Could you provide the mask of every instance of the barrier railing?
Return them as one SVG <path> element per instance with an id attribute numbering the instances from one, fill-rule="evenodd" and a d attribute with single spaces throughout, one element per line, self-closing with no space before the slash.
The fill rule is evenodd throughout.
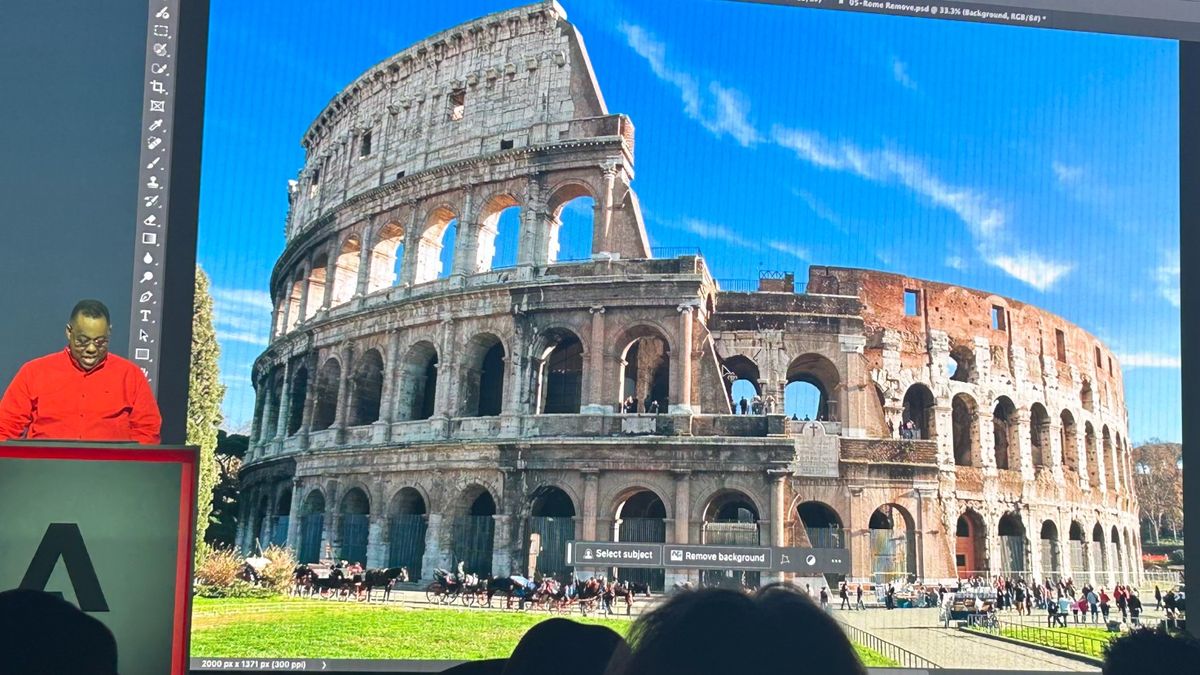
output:
<path id="1" fill-rule="evenodd" d="M 872 650 L 897 663 L 900 667 L 913 668 L 938 669 L 940 666 L 926 658 L 909 651 L 857 627 L 844 622 L 838 621 L 843 631 L 851 641 Z"/>
<path id="2" fill-rule="evenodd" d="M 1090 636 L 1067 630 L 1058 630 L 1050 628 L 1043 628 L 1017 623 L 996 621 L 985 623 L 973 623 L 971 630 L 990 634 L 1071 652 L 1099 660 L 1103 658 L 1103 648 L 1110 640 Z"/>
<path id="3" fill-rule="evenodd" d="M 651 247 L 651 254 L 653 258 L 672 258 L 691 255 L 702 256 L 702 250 L 698 247 Z"/>

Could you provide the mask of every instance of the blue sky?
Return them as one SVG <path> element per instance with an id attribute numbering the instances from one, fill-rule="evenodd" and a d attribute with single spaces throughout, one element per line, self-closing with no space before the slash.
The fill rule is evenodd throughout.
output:
<path id="1" fill-rule="evenodd" d="M 760 269 L 795 271 L 801 279 L 810 263 L 866 267 L 985 289 L 1054 311 L 1100 337 L 1123 360 L 1131 439 L 1180 439 L 1178 88 L 1177 45 L 1172 41 L 888 17 L 729 2 L 590 0 L 562 3 L 584 39 L 609 110 L 630 115 L 637 130 L 635 184 L 654 246 L 699 246 L 719 279 L 754 279 Z M 267 342 L 270 306 L 267 286 L 271 267 L 282 249 L 287 183 L 304 163 L 299 138 L 330 98 L 369 67 L 432 33 L 518 3 L 489 1 L 425 4 L 361 0 L 338 7 L 309 0 L 215 1 L 212 6 L 201 210 L 200 262 L 213 278 L 229 429 L 246 429 L 254 404 L 248 369 Z M 590 209 L 575 206 L 564 219 L 564 258 L 584 250 L 589 234 L 581 222 Z M 502 221 L 497 263 L 513 256 L 511 213 Z"/>

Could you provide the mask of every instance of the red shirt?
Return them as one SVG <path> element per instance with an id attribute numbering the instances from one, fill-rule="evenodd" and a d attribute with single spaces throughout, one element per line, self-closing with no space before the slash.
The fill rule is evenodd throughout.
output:
<path id="1" fill-rule="evenodd" d="M 145 376 L 132 362 L 111 354 L 89 372 L 81 368 L 65 347 L 62 351 L 33 360 L 22 366 L 0 400 L 0 441 L 22 437 L 26 432 L 29 439 L 131 441 L 146 444 L 158 444 L 160 440 L 161 416 Z"/>

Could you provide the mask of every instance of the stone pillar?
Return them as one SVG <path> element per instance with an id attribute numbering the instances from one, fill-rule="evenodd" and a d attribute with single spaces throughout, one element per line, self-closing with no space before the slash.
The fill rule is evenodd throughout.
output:
<path id="1" fill-rule="evenodd" d="M 616 170 L 615 163 L 606 163 L 600 167 L 604 181 L 603 194 L 596 204 L 597 217 L 594 219 L 593 252 L 612 250 L 611 241 L 611 224 L 614 205 L 614 194 Z"/>
<path id="2" fill-rule="evenodd" d="M 454 386 L 454 374 L 457 370 L 458 352 L 453 349 L 454 333 L 453 320 L 447 319 L 442 322 L 442 335 L 439 361 L 437 365 L 437 381 L 435 396 L 436 400 L 434 415 L 444 417 L 455 416 L 456 411 L 452 410 L 452 390 Z"/>
<path id="3" fill-rule="evenodd" d="M 786 522 L 788 515 L 785 491 L 787 474 L 782 472 L 769 472 L 767 477 L 770 485 L 771 511 L 769 541 L 768 545 L 774 547 L 782 547 L 786 545 Z M 776 572 L 762 572 L 762 579 L 764 583 L 773 583 L 785 581 L 785 574 Z"/>
<path id="4" fill-rule="evenodd" d="M 599 471 L 595 469 L 583 469 L 581 472 L 584 483 L 581 532 L 581 539 L 585 541 L 596 541 L 597 535 L 598 500 L 598 483 Z"/>
<path id="5" fill-rule="evenodd" d="M 1010 467 L 1020 471 L 1023 479 L 1027 481 L 1034 480 L 1034 468 L 1032 456 L 1031 421 L 1031 416 L 1028 408 L 1021 408 L 1016 411 L 1013 421 L 1017 438 L 1018 465 L 1013 467 L 1011 463 L 1011 439 L 1010 443 Z"/>
<path id="6" fill-rule="evenodd" d="M 303 324 L 307 319 L 307 309 L 308 297 L 311 273 L 311 269 L 306 262 L 306 271 L 303 280 L 299 305 L 299 316 L 297 322 L 297 326 Z"/>
<path id="7" fill-rule="evenodd" d="M 1110 442 L 1110 455 L 1106 457 L 1106 461 L 1111 461 L 1112 470 L 1110 472 L 1112 475 L 1113 480 L 1110 488 L 1116 493 L 1120 492 L 1123 480 L 1119 475 L 1122 473 L 1119 458 L 1120 451 L 1114 437 Z"/>
<path id="8" fill-rule="evenodd" d="M 396 379 L 400 376 L 401 370 L 397 367 L 400 337 L 399 331 L 390 331 L 386 359 L 382 374 L 383 378 L 381 392 L 379 418 L 374 424 L 374 428 L 372 434 L 374 443 L 385 443 L 391 441 L 391 425 L 395 418 Z"/>
<path id="9" fill-rule="evenodd" d="M 995 453 L 993 417 L 991 412 L 980 409 L 977 414 L 978 451 L 980 455 L 978 459 L 985 475 L 996 475 L 997 467 Z"/>
<path id="10" fill-rule="evenodd" d="M 676 384 L 671 393 L 671 401 L 669 408 L 670 414 L 692 414 L 691 396 L 692 380 L 692 353 L 694 306 L 689 304 L 685 304 L 677 307 L 680 316 L 679 341 L 673 373 L 677 373 L 676 378 Z"/>
<path id="11" fill-rule="evenodd" d="M 423 232 L 419 232 L 417 202 L 411 201 L 406 203 L 409 209 L 409 221 L 404 232 L 404 249 L 400 273 L 398 281 L 399 285 L 410 288 L 415 282 L 419 250 L 419 242 Z"/>
<path id="12" fill-rule="evenodd" d="M 1089 478 L 1089 464 L 1095 459 L 1087 457 L 1086 435 L 1084 425 L 1077 422 L 1075 437 L 1075 450 L 1078 461 L 1079 484 L 1080 488 L 1087 491 L 1091 490 Z"/>
<path id="13" fill-rule="evenodd" d="M 250 437 L 251 446 L 261 442 L 262 428 L 264 419 L 266 399 L 269 394 L 269 387 L 259 382 L 255 385 L 256 393 L 255 411 L 253 416 Z"/>
<path id="14" fill-rule="evenodd" d="M 939 463 L 944 468 L 948 469 L 954 466 L 953 431 L 952 409 L 950 405 L 937 404 L 933 409 L 934 432 Z"/>
<path id="15" fill-rule="evenodd" d="M 305 496 L 303 493 L 304 488 L 304 484 L 299 478 L 293 479 L 293 486 L 292 499 L 289 511 L 289 517 L 286 546 L 291 550 L 294 555 L 298 555 L 300 543 L 300 522 L 302 504 Z"/>
<path id="16" fill-rule="evenodd" d="M 237 549 L 244 554 L 247 548 L 246 543 L 247 534 L 250 528 L 250 504 L 253 499 L 254 492 L 252 489 L 242 492 L 246 500 L 239 504 L 239 514 L 237 531 L 235 537 L 235 544 Z"/>
<path id="17" fill-rule="evenodd" d="M 371 259 L 371 252 L 372 248 L 368 236 L 370 228 L 366 228 L 360 235 L 360 257 L 355 289 L 354 300 L 360 301 L 367 293 L 369 286 Z"/>
<path id="18" fill-rule="evenodd" d="M 369 517 L 366 567 L 371 568 L 387 567 L 387 547 L 384 536 L 386 525 L 386 516 L 377 509 Z"/>
<path id="19" fill-rule="evenodd" d="M 310 352 L 307 368 L 307 377 L 306 396 L 303 409 L 300 433 L 300 449 L 303 451 L 308 449 L 309 435 L 311 431 L 312 421 L 317 397 L 316 392 L 319 366 L 315 354 Z"/>
<path id="20" fill-rule="evenodd" d="M 328 312 L 332 305 L 334 284 L 336 275 L 338 258 L 340 254 L 340 249 L 331 251 L 326 268 L 326 276 L 322 304 L 318 312 L 319 316 Z"/>
<path id="21" fill-rule="evenodd" d="M 492 516 L 494 520 L 494 531 L 492 561 L 492 573 L 494 577 L 508 576 L 513 573 L 512 560 L 512 553 L 510 549 L 510 536 L 511 516 L 507 514 L 496 514 Z"/>
<path id="22" fill-rule="evenodd" d="M 349 378 L 352 365 L 352 345 L 347 345 L 341 351 L 341 366 L 338 387 L 338 395 L 335 412 L 335 418 L 332 426 L 336 431 L 337 443 L 343 443 L 349 410 L 348 409 L 350 396 L 349 387 Z"/>
<path id="23" fill-rule="evenodd" d="M 890 425 L 892 438 L 900 438 L 903 421 L 903 410 L 902 406 L 894 405 L 884 405 L 885 424 Z"/>
<path id="24" fill-rule="evenodd" d="M 612 405 L 605 405 L 603 386 L 609 374 L 604 372 L 604 354 L 606 350 L 605 319 L 605 307 L 597 305 L 590 307 L 592 322 L 589 344 L 588 375 L 587 379 L 588 385 L 585 404 L 580 411 L 585 414 L 610 414 L 614 411 Z"/>
<path id="25" fill-rule="evenodd" d="M 1063 464 L 1062 429 L 1061 422 L 1052 416 L 1047 432 L 1049 435 L 1048 444 L 1050 456 L 1049 463 L 1055 482 L 1061 485 L 1064 481 Z"/>
<path id="26" fill-rule="evenodd" d="M 449 568 L 449 553 L 443 541 L 442 531 L 444 518 L 441 514 L 431 513 L 427 519 L 427 528 L 424 553 L 422 560 L 422 581 L 431 580 L 434 569 L 439 568 Z"/>
<path id="27" fill-rule="evenodd" d="M 1099 429 L 1094 429 L 1093 437 L 1094 441 L 1094 456 L 1089 459 L 1095 460 L 1098 479 L 1099 488 L 1102 492 L 1109 490 L 1109 483 L 1107 473 L 1107 468 L 1108 458 L 1104 456 L 1103 438 Z"/>
<path id="28" fill-rule="evenodd" d="M 287 422 L 291 407 L 290 405 L 292 373 L 291 360 L 285 358 L 284 368 L 283 391 L 279 405 L 280 409 L 278 414 L 276 436 L 282 442 L 287 436 Z"/>

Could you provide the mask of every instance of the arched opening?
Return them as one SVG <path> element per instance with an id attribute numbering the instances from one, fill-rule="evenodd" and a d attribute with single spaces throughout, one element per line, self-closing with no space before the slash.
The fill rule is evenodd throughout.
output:
<path id="1" fill-rule="evenodd" d="M 977 417 L 977 406 L 975 402 L 970 396 L 961 393 L 954 396 L 952 403 L 953 447 L 955 464 L 959 466 L 979 466 L 979 460 L 980 456 Z"/>
<path id="2" fill-rule="evenodd" d="M 1112 437 L 1108 426 L 1104 425 L 1101 430 L 1102 448 L 1104 460 L 1108 467 L 1108 487 L 1110 490 L 1117 491 L 1120 485 L 1119 474 L 1119 467 L 1113 447 Z"/>
<path id="3" fill-rule="evenodd" d="M 1110 574 L 1109 565 L 1111 555 L 1102 526 L 1097 522 L 1092 530 L 1091 549 L 1092 570 L 1096 570 L 1095 580 L 1101 584 L 1105 583 L 1104 576 Z M 1112 584 L 1111 577 L 1106 583 Z"/>
<path id="4" fill-rule="evenodd" d="M 447 207 L 438 207 L 429 214 L 421 237 L 417 245 L 416 268 L 414 272 L 414 284 L 424 283 L 447 277 L 452 273 L 457 224 L 457 215 Z"/>
<path id="5" fill-rule="evenodd" d="M 290 391 L 291 398 L 288 403 L 287 432 L 289 436 L 296 434 L 301 428 L 303 420 L 303 413 L 307 395 L 308 377 L 307 367 L 300 366 L 293 375 Z"/>
<path id="6" fill-rule="evenodd" d="M 1137 583 L 1137 565 L 1140 557 L 1137 553 L 1136 545 L 1127 526 L 1123 531 L 1124 541 L 1126 566 L 1125 571 L 1126 575 L 1125 579 L 1127 583 Z"/>
<path id="7" fill-rule="evenodd" d="M 540 356 L 540 370 L 538 381 L 537 409 L 539 413 L 554 414 L 578 414 L 582 401 L 583 347 L 579 338 L 569 330 L 560 329 L 553 331 L 544 338 L 546 346 Z"/>
<path id="8" fill-rule="evenodd" d="M 662 543 L 666 541 L 666 511 L 664 503 L 656 494 L 648 490 L 641 490 L 635 492 L 622 501 L 617 508 L 615 516 L 616 524 L 614 541 L 622 542 L 637 542 Z M 663 590 L 665 575 L 663 569 L 636 568 L 616 568 L 613 572 L 616 577 L 627 581 L 648 583 L 653 590 Z"/>
<path id="9" fill-rule="evenodd" d="M 1047 520 L 1042 523 L 1040 538 L 1040 549 L 1042 572 L 1042 577 L 1055 581 L 1059 579 L 1062 571 L 1059 535 L 1056 523 L 1051 520 Z"/>
<path id="10" fill-rule="evenodd" d="M 476 239 L 476 250 L 472 265 L 474 273 L 514 266 L 517 261 L 518 247 L 520 231 L 520 206 L 516 198 L 508 194 L 500 194 L 491 198 L 483 207 Z"/>
<path id="11" fill-rule="evenodd" d="M 566 563 L 566 545 L 575 539 L 575 506 L 567 493 L 558 487 L 550 486 L 541 486 L 532 493 L 530 501 L 529 539 L 527 549 L 527 559 L 536 553 L 535 570 L 530 570 L 531 577 L 535 574 L 561 576 L 570 574 L 573 568 Z"/>
<path id="12" fill-rule="evenodd" d="M 756 363 L 743 355 L 735 355 L 723 361 L 724 378 L 731 409 L 734 414 L 750 414 L 753 409 L 754 400 L 757 395 L 761 398 L 759 369 Z"/>
<path id="13" fill-rule="evenodd" d="M 1071 563 L 1079 577 L 1086 579 L 1088 573 L 1092 568 L 1087 544 L 1086 534 L 1083 525 L 1077 521 L 1072 521 L 1069 530 L 1069 551 Z"/>
<path id="14" fill-rule="evenodd" d="M 1043 468 L 1050 464 L 1050 418 L 1044 406 L 1039 403 L 1033 403 L 1030 408 L 1030 434 L 1032 462 L 1035 468 Z"/>
<path id="15" fill-rule="evenodd" d="M 343 496 L 340 507 L 339 548 L 338 559 L 352 563 L 367 564 L 367 550 L 370 506 L 367 496 L 360 488 L 352 488 Z"/>
<path id="16" fill-rule="evenodd" d="M 903 399 L 901 438 L 911 440 L 932 439 L 936 437 L 935 429 L 934 410 L 935 402 L 932 392 L 923 384 L 917 383 L 909 387 Z"/>
<path id="17" fill-rule="evenodd" d="M 353 297 L 357 289 L 361 251 L 361 242 L 358 235 L 353 235 L 345 241 L 335 262 L 335 268 L 331 306 L 338 306 L 349 302 Z"/>
<path id="18" fill-rule="evenodd" d="M 280 369 L 275 369 L 269 379 L 268 390 L 265 394 L 268 398 L 265 420 L 261 433 L 262 440 L 269 440 L 276 437 L 278 430 L 279 419 L 285 403 L 282 399 L 283 395 L 283 377 Z"/>
<path id="19" fill-rule="evenodd" d="M 293 493 L 291 487 L 283 489 L 276 502 L 273 517 L 273 525 L 268 540 L 268 544 L 282 547 L 287 546 L 290 512 Z"/>
<path id="20" fill-rule="evenodd" d="M 453 540 L 451 549 L 453 565 L 463 561 L 466 571 L 482 575 L 491 575 L 495 527 L 496 503 L 490 492 L 478 485 L 467 488 L 460 499 L 456 509 L 459 515 L 454 518 L 452 525 Z"/>
<path id="21" fill-rule="evenodd" d="M 321 546 L 323 535 L 326 505 L 323 493 L 319 490 L 312 490 L 305 499 L 301 506 L 298 554 L 299 562 L 304 563 L 319 562 L 321 554 Z"/>
<path id="22" fill-rule="evenodd" d="M 395 385 L 398 392 L 400 403 L 398 413 L 398 420 L 424 420 L 433 416 L 436 397 L 438 362 L 437 349 L 429 341 L 420 341 L 409 348 L 400 364 L 400 373 Z"/>
<path id="23" fill-rule="evenodd" d="M 975 510 L 967 509 L 958 519 L 956 525 L 955 555 L 958 578 L 972 578 L 976 576 L 987 577 L 988 565 L 986 547 L 986 527 L 982 517 Z"/>
<path id="24" fill-rule="evenodd" d="M 319 370 L 316 389 L 312 425 L 313 431 L 321 431 L 331 427 L 335 421 L 341 374 L 341 365 L 334 357 L 326 360 Z"/>
<path id="25" fill-rule="evenodd" d="M 405 487 L 398 491 L 392 499 L 389 507 L 388 542 L 388 567 L 404 567 L 408 569 L 410 579 L 419 579 L 422 575 L 422 561 L 424 556 L 428 519 L 426 502 L 419 491 L 412 487 Z"/>
<path id="26" fill-rule="evenodd" d="M 263 495 L 254 511 L 253 516 L 251 521 L 253 525 L 250 552 L 253 553 L 268 545 L 270 517 L 270 506 L 268 497 Z"/>
<path id="27" fill-rule="evenodd" d="M 1025 527 L 1019 515 L 1010 512 L 1004 514 L 1000 519 L 997 530 L 1000 539 L 1001 567 L 1000 573 L 1006 576 L 1015 575 L 1023 575 L 1028 568 L 1026 562 L 1027 539 Z"/>
<path id="28" fill-rule="evenodd" d="M 1103 466 L 1101 459 L 1097 450 L 1096 435 L 1091 422 L 1085 422 L 1085 448 L 1088 460 L 1088 475 L 1090 487 L 1098 488 L 1100 484 L 1100 473 Z"/>
<path id="29" fill-rule="evenodd" d="M 313 266 L 308 278 L 308 292 L 304 318 L 311 318 L 320 310 L 325 300 L 327 267 L 329 263 L 328 253 L 322 253 L 314 259 Z"/>
<path id="30" fill-rule="evenodd" d="M 1080 397 L 1081 403 L 1084 409 L 1090 412 L 1094 412 L 1094 396 L 1092 387 L 1090 381 L 1086 379 L 1083 379 L 1081 387 Z"/>
<path id="31" fill-rule="evenodd" d="M 380 409 L 382 393 L 383 371 L 383 360 L 378 350 L 370 349 L 364 353 L 355 366 L 355 372 L 351 381 L 351 413 L 350 426 L 359 426 L 374 423 L 380 419 Z"/>
<path id="32" fill-rule="evenodd" d="M 912 518 L 905 509 L 893 504 L 885 504 L 872 513 L 868 524 L 870 539 L 870 553 L 872 561 L 872 575 L 875 583 L 884 584 L 894 581 L 904 581 L 914 579 L 917 572 L 916 544 Z"/>
<path id="33" fill-rule="evenodd" d="M 303 309 L 301 305 L 305 283 L 304 271 L 298 268 L 291 284 L 288 298 L 287 321 L 287 331 L 291 331 L 298 325 L 302 318 L 301 314 Z"/>
<path id="34" fill-rule="evenodd" d="M 758 509 L 744 493 L 737 491 L 724 491 L 713 497 L 704 509 L 701 536 L 703 545 L 760 546 L 759 516 Z M 760 572 L 729 569 L 700 569 L 701 585 L 734 588 L 756 588 L 761 584 Z"/>
<path id="35" fill-rule="evenodd" d="M 647 412 L 656 409 L 661 412 L 667 412 L 670 395 L 670 356 L 668 342 L 655 331 L 649 328 L 640 331 L 641 335 L 626 344 L 622 352 L 621 364 L 622 400 L 621 409 L 626 412 Z"/>
<path id="36" fill-rule="evenodd" d="M 568 184 L 555 191 L 548 200 L 548 222 L 547 261 L 551 264 L 558 261 L 590 260 L 593 251 L 593 234 L 595 215 L 595 202 L 588 188 L 577 184 Z"/>
<path id="37" fill-rule="evenodd" d="M 811 413 L 810 419 L 822 421 L 840 421 L 840 413 L 837 396 L 840 378 L 837 368 L 829 359 L 818 354 L 805 354 L 795 359 L 788 365 L 785 392 L 785 414 L 789 416 L 796 415 L 802 420 L 805 416 L 800 412 Z M 810 385 L 812 389 L 792 387 L 794 382 Z M 817 399 L 815 409 L 810 409 L 812 397 Z M 801 405 L 807 409 L 800 410 Z"/>
<path id="38" fill-rule="evenodd" d="M 1109 558 L 1111 567 L 1110 576 L 1113 584 L 1122 583 L 1125 576 L 1126 562 L 1124 552 L 1122 547 L 1118 528 L 1114 525 L 1111 529 L 1110 547 L 1112 552 Z"/>
<path id="39" fill-rule="evenodd" d="M 461 370 L 462 374 L 460 389 L 460 415 L 467 417 L 499 416 L 503 405 L 506 355 L 503 343 L 495 335 L 484 333 L 475 336 L 468 343 Z"/>
<path id="40" fill-rule="evenodd" d="M 975 357 L 973 349 L 963 345 L 953 347 L 949 355 L 949 362 L 947 366 L 947 375 L 950 380 L 967 383 L 975 381 Z"/>
<path id="41" fill-rule="evenodd" d="M 371 251 L 368 286 L 368 294 L 395 286 L 400 276 L 403 257 L 403 250 L 405 231 L 398 223 L 389 223 L 382 228 L 378 234 L 376 242 Z"/>
<path id="42" fill-rule="evenodd" d="M 815 501 L 808 501 L 796 505 L 796 518 L 792 525 L 792 546 L 820 548 L 846 548 L 846 539 L 841 518 L 833 508 L 823 502 Z"/>
<path id="43" fill-rule="evenodd" d="M 1008 397 L 1002 396 L 997 399 L 993 414 L 993 436 L 996 468 L 1003 470 L 1019 467 L 1019 447 L 1016 437 L 1016 407 Z"/>
<path id="44" fill-rule="evenodd" d="M 279 300 L 274 311 L 274 326 L 273 335 L 278 336 L 284 334 L 284 329 L 286 304 L 285 289 L 278 290 Z"/>
<path id="45" fill-rule="evenodd" d="M 1060 433 L 1063 467 L 1066 472 L 1076 474 L 1076 481 L 1079 468 L 1078 433 L 1076 422 L 1070 411 L 1064 409 L 1060 416 L 1061 427 Z"/>

